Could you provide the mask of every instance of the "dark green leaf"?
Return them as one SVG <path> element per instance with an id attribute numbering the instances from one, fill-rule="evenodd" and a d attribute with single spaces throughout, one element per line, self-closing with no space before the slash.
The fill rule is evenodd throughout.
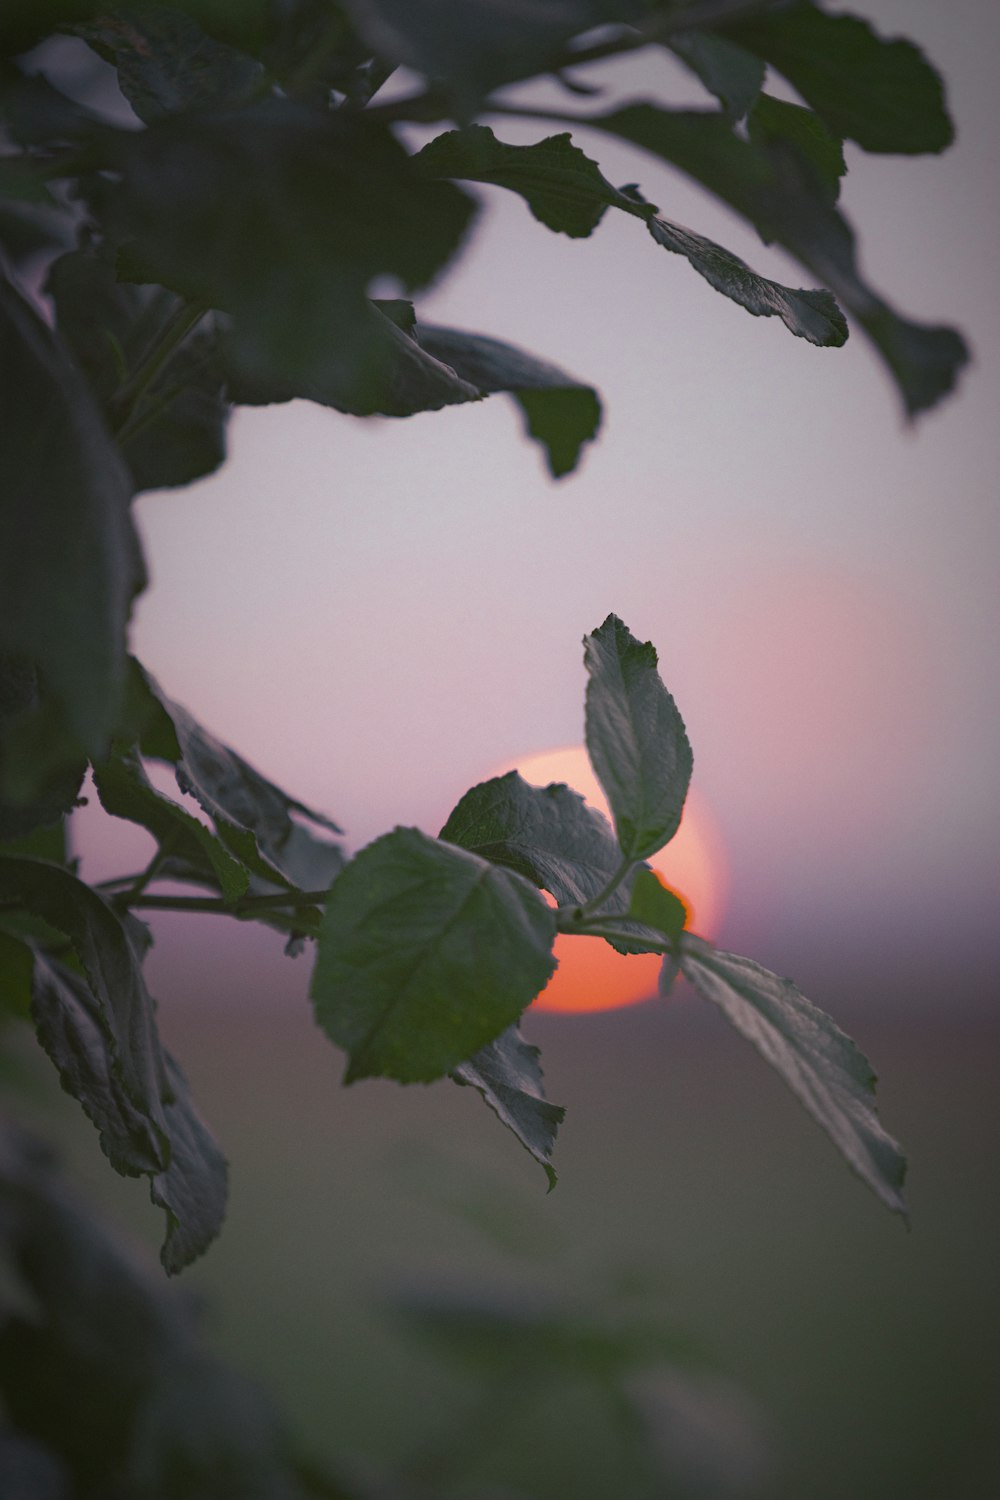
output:
<path id="1" fill-rule="evenodd" d="M 150 782 L 139 758 L 133 750 L 125 750 L 94 766 L 94 780 L 102 805 L 109 814 L 130 820 L 146 828 L 158 842 L 161 850 L 185 861 L 218 886 L 227 900 L 234 902 L 247 893 L 250 877 L 246 868 L 213 832 L 185 809 L 160 793 Z"/>
<path id="2" fill-rule="evenodd" d="M 593 120 L 595 125 L 635 144 L 672 163 L 747 218 L 765 240 L 780 243 L 827 286 L 864 329 L 893 374 L 910 416 L 930 407 L 951 389 L 969 355 L 963 340 L 953 329 L 916 324 L 900 317 L 865 283 L 857 268 L 853 232 L 798 151 L 776 151 L 736 137 L 724 119 L 715 113 L 668 111 L 643 102 Z"/>
<path id="3" fill-rule="evenodd" d="M 82 749 L 96 755 L 105 751 L 120 705 L 125 669 L 125 629 L 131 601 L 144 576 L 129 515 L 130 479 L 93 398 L 66 351 L 6 280 L 0 282 L 0 361 L 6 389 L 4 462 L 0 480 L 0 516 L 5 544 L 0 551 L 0 651 L 26 656 L 38 669 Z"/>
<path id="4" fill-rule="evenodd" d="M 617 617 L 610 614 L 598 630 L 584 639 L 586 665 L 589 675 L 586 697 L 586 743 L 591 762 L 609 802 L 620 847 L 627 858 L 639 860 L 653 854 L 672 838 L 679 824 L 692 770 L 692 753 L 679 711 L 657 674 L 657 654 L 651 643 L 640 643 Z"/>
<path id="5" fill-rule="evenodd" d="M 60 142 L 70 142 L 91 132 L 99 124 L 99 117 L 55 88 L 42 74 L 25 74 L 13 63 L 2 61 L 0 65 L 0 117 L 4 120 L 13 140 L 24 146 L 50 146 Z"/>
<path id="6" fill-rule="evenodd" d="M 48 755 L 34 755 L 34 734 L 45 720 L 39 700 L 36 671 L 25 658 L 0 652 L 0 784 L 6 793 L 0 797 L 0 843 L 50 836 L 63 848 L 61 819 L 76 803 L 86 769 L 86 760 L 82 758 L 71 736 L 66 744 L 47 745 Z M 24 848 L 17 850 L 62 860 L 63 854 L 55 855 L 48 849 Z M 28 731 L 25 743 L 21 734 L 26 726 Z"/>
<path id="7" fill-rule="evenodd" d="M 118 272 L 129 280 L 159 282 L 191 300 L 231 314 L 226 362 L 248 382 L 295 391 L 310 385 L 350 393 L 353 410 L 377 410 L 385 379 L 385 344 L 382 327 L 365 295 L 374 277 L 394 276 L 410 291 L 428 284 L 459 247 L 475 206 L 454 184 L 426 180 L 387 128 L 345 112 L 324 114 L 284 101 L 270 99 L 231 115 L 173 116 L 119 144 L 123 181 L 116 208 L 123 245 Z"/>
<path id="8" fill-rule="evenodd" d="M 597 164 L 572 143 L 569 133 L 552 136 L 530 146 L 516 146 L 499 141 L 487 126 L 474 125 L 436 137 L 413 160 L 430 177 L 458 178 L 499 186 L 521 194 L 535 218 L 551 229 L 575 237 L 588 237 L 610 205 L 632 211 L 630 200 L 603 177 Z"/>
<path id="9" fill-rule="evenodd" d="M 189 338 L 149 386 L 120 440 L 137 491 L 183 485 L 216 470 L 226 458 L 225 429 L 230 407 L 212 334 L 198 331 Z M 58 328 L 107 411 L 127 375 L 133 371 L 180 307 L 176 297 L 160 288 L 139 287 L 118 282 L 110 258 L 92 251 L 74 251 L 53 263 L 47 287 L 55 302 Z"/>
<path id="10" fill-rule="evenodd" d="M 748 959 L 714 949 L 702 940 L 687 938 L 682 951 L 681 968 L 685 976 L 772 1065 L 828 1135 L 854 1171 L 867 1183 L 887 1207 L 906 1216 L 907 1210 L 901 1192 L 907 1163 L 897 1143 L 884 1131 L 875 1113 L 874 1098 L 876 1077 L 867 1059 L 830 1018 L 805 998 L 792 982 L 777 976 Z"/>
<path id="11" fill-rule="evenodd" d="M 575 469 L 582 445 L 595 437 L 601 421 L 601 406 L 595 389 L 516 347 L 488 337 L 429 324 L 418 324 L 417 336 L 422 347 L 451 368 L 463 379 L 485 392 L 505 391 L 512 395 L 524 413 L 528 434 L 544 446 L 550 471 L 557 478 Z"/>
<path id="12" fill-rule="evenodd" d="M 77 1099 L 100 1132 L 102 1147 L 117 1172 L 151 1178 L 151 1197 L 167 1211 L 168 1229 L 161 1257 L 168 1272 L 174 1273 L 206 1249 L 221 1227 L 226 1193 L 224 1160 L 192 1107 L 183 1078 L 158 1041 L 153 1005 L 142 975 L 140 958 L 130 932 L 108 902 L 65 869 L 40 861 L 0 856 L 0 896 L 61 931 L 70 941 L 82 968 L 82 975 L 35 953 L 33 1007 L 39 1040 L 58 1069 L 64 1088 Z"/>
<path id="13" fill-rule="evenodd" d="M 683 901 L 651 870 L 639 870 L 632 884 L 628 913 L 635 921 L 664 935 L 672 942 L 678 941 L 685 927 L 688 913 Z"/>
<path id="14" fill-rule="evenodd" d="M 866 20 L 850 15 L 828 13 L 811 4 L 802 3 L 729 24 L 724 34 L 782 73 L 837 135 L 851 139 L 870 152 L 909 153 L 938 152 L 951 143 L 954 131 L 945 106 L 942 80 L 915 44 L 903 39 L 886 40 L 877 35 Z"/>
<path id="15" fill-rule="evenodd" d="M 32 994 L 33 958 L 31 948 L 23 941 L 11 934 L 0 929 L 0 1022 L 12 1016 L 23 1018 L 29 1016 Z"/>
<path id="16" fill-rule="evenodd" d="M 740 120 L 745 117 L 757 98 L 763 85 L 765 69 L 761 60 L 721 35 L 708 31 L 688 30 L 679 32 L 670 38 L 668 46 L 700 79 L 707 89 L 718 99 L 731 119 Z"/>
<path id="17" fill-rule="evenodd" d="M 417 830 L 400 828 L 369 845 L 347 865 L 332 888 L 323 917 L 311 990 L 320 1027 L 350 1055 L 346 1081 L 379 1074 L 404 1082 L 429 1081 L 452 1071 L 515 1022 L 556 968 L 550 952 L 555 934 L 555 915 L 528 881 L 454 846 L 428 838 Z"/>
<path id="18" fill-rule="evenodd" d="M 842 138 L 831 132 L 813 111 L 762 93 L 751 111 L 748 121 L 749 137 L 752 143 L 765 147 L 786 146 L 790 144 L 806 158 L 832 203 L 839 197 L 840 179 L 846 172 Z"/>
<path id="19" fill-rule="evenodd" d="M 0 157 L 0 197 L 32 204 L 50 204 L 54 202 L 39 167 L 33 162 L 21 157 L 5 155 Z"/>
<path id="20" fill-rule="evenodd" d="M 847 342 L 848 326 L 833 296 L 826 290 L 793 289 L 758 274 L 736 255 L 710 240 L 657 216 L 648 220 L 649 231 L 656 243 L 668 250 L 683 256 L 715 289 L 739 304 L 754 316 L 777 316 L 793 334 L 819 346 L 838 347 Z"/>
<path id="21" fill-rule="evenodd" d="M 156 4 L 125 4 L 73 28 L 103 58 L 116 68 L 119 86 L 140 119 L 147 123 L 167 115 L 194 109 L 235 108 L 247 102 L 260 88 L 264 72 L 257 61 L 206 34 L 193 18 L 176 9 Z"/>
<path id="22" fill-rule="evenodd" d="M 564 1118 L 565 1108 L 549 1103 L 545 1097 L 538 1048 L 526 1043 L 515 1024 L 455 1069 L 452 1076 L 457 1083 L 474 1087 L 498 1117 L 515 1135 L 528 1152 L 544 1167 L 551 1189 L 558 1179 L 550 1160 L 558 1126 Z"/>
<path id="23" fill-rule="evenodd" d="M 135 664 L 145 691 L 159 711 L 148 723 L 139 746 L 145 755 L 173 763 L 181 790 L 193 796 L 214 821 L 219 837 L 249 872 L 270 884 L 308 890 L 327 888 L 344 864 L 340 845 L 315 836 L 308 823 L 335 834 L 342 832 L 334 822 L 287 795 L 197 723 L 184 709 L 165 696 L 153 679 Z M 230 871 L 226 881 L 237 879 Z"/>

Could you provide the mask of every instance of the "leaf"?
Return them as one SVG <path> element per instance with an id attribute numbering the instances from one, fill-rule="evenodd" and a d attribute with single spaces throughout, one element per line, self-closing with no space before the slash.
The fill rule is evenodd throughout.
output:
<path id="1" fill-rule="evenodd" d="M 898 1145 L 881 1127 L 873 1104 L 876 1077 L 867 1059 L 833 1021 L 803 996 L 790 980 L 783 979 L 747 959 L 717 949 L 699 939 L 687 938 L 682 951 L 681 970 L 703 997 L 718 1006 L 726 1018 L 771 1064 L 834 1143 L 852 1169 L 865 1181 L 888 1208 L 905 1216 L 907 1211 L 901 1192 L 907 1163 Z"/>
<path id="2" fill-rule="evenodd" d="M 231 114 L 168 117 L 118 141 L 122 182 L 111 212 L 124 242 L 117 267 L 123 279 L 161 284 L 195 303 L 222 310 L 232 318 L 226 349 L 227 366 L 251 384 L 331 387 L 350 394 L 354 410 L 377 410 L 385 378 L 385 339 L 366 294 L 375 277 L 395 276 L 410 291 L 426 286 L 458 249 L 474 211 L 473 202 L 453 184 L 423 178 L 387 127 L 347 112 L 324 113 L 273 98 Z"/>
<path id="3" fill-rule="evenodd" d="M 125 629 L 133 594 L 143 585 L 143 567 L 129 515 L 130 479 L 94 400 L 65 350 L 8 282 L 0 278 L 0 362 L 6 385 L 4 474 L 0 475 L 0 521 L 5 541 L 0 553 L 0 651 L 27 657 L 39 670 L 83 751 L 104 754 L 119 709 L 125 671 Z"/>
<path id="4" fill-rule="evenodd" d="M 260 63 L 206 34 L 191 16 L 163 5 L 125 5 L 70 28 L 117 70 L 119 87 L 139 118 L 147 124 L 169 114 L 206 108 L 235 109 L 252 98 L 264 80 Z"/>
<path id="5" fill-rule="evenodd" d="M 30 1013 L 32 975 L 33 971 L 32 952 L 28 945 L 13 935 L 0 929 L 0 1024 L 11 1017 L 26 1018 Z"/>
<path id="6" fill-rule="evenodd" d="M 527 1043 L 515 1024 L 453 1071 L 452 1075 L 456 1083 L 474 1087 L 505 1126 L 512 1131 L 524 1147 L 544 1168 L 551 1189 L 556 1185 L 557 1177 L 550 1160 L 557 1130 L 565 1115 L 565 1108 L 548 1103 L 545 1097 L 538 1048 Z"/>
<path id="7" fill-rule="evenodd" d="M 597 164 L 572 143 L 569 133 L 557 134 L 529 146 L 517 146 L 498 141 L 492 130 L 482 125 L 474 125 L 439 136 L 418 152 L 413 161 L 430 177 L 460 178 L 503 187 L 522 195 L 535 218 L 551 229 L 575 237 L 588 237 L 601 219 L 607 207 L 613 205 L 632 211 L 629 200 L 604 178 Z"/>
<path id="8" fill-rule="evenodd" d="M 718 291 L 743 307 L 754 316 L 778 316 L 792 333 L 818 346 L 841 347 L 848 338 L 848 326 L 833 296 L 826 290 L 792 289 L 758 274 L 736 255 L 708 239 L 658 216 L 650 219 L 648 227 L 653 239 L 665 249 L 681 255 Z"/>
<path id="9" fill-rule="evenodd" d="M 146 828 L 157 841 L 161 849 L 186 862 L 218 886 L 226 900 L 234 902 L 247 893 L 250 877 L 247 869 L 215 834 L 184 808 L 159 792 L 150 782 L 135 750 L 125 750 L 93 766 L 94 781 L 104 810 L 113 816 L 127 819 Z"/>
<path id="10" fill-rule="evenodd" d="M 350 1056 L 345 1082 L 380 1074 L 404 1082 L 429 1081 L 452 1071 L 514 1023 L 555 970 L 551 949 L 555 934 L 555 914 L 526 880 L 456 847 L 429 838 L 415 829 L 398 828 L 360 851 L 337 879 L 326 902 L 311 990 L 319 1025 Z"/>
<path id="11" fill-rule="evenodd" d="M 541 789 L 528 784 L 516 770 L 473 787 L 459 801 L 438 836 L 495 864 L 510 868 L 550 893 L 560 905 L 582 905 L 598 896 L 617 871 L 622 859 L 611 828 L 602 814 L 586 805 L 581 795 L 559 783 Z"/>
<path id="12" fill-rule="evenodd" d="M 628 914 L 638 923 L 655 930 L 674 942 L 679 941 L 685 927 L 688 915 L 684 902 L 652 870 L 639 870 L 636 875 L 632 885 Z"/>
<path id="13" fill-rule="evenodd" d="M 38 953 L 34 954 L 33 1009 L 39 1040 L 57 1068 L 64 1088 L 76 1098 L 100 1133 L 102 1147 L 117 1172 L 150 1177 L 151 1198 L 167 1210 L 168 1228 L 160 1259 L 172 1275 L 206 1249 L 221 1227 L 226 1197 L 225 1163 L 216 1145 L 194 1112 L 183 1076 L 159 1044 L 153 1007 L 131 936 L 114 910 L 102 897 L 63 868 L 40 861 L 0 856 L 0 899 L 12 901 L 68 937 L 83 971 L 80 975 Z"/>
<path id="14" fill-rule="evenodd" d="M 214 822 L 220 839 L 247 870 L 270 884 L 302 890 L 327 889 L 345 862 L 339 845 L 315 836 L 308 824 L 338 835 L 342 831 L 332 820 L 290 797 L 197 723 L 187 711 L 169 699 L 151 676 L 134 662 L 135 693 L 159 712 L 148 721 L 138 746 L 145 755 L 173 763 L 180 789 L 193 796 Z M 237 881 L 229 871 L 227 881 Z"/>
<path id="15" fill-rule="evenodd" d="M 917 324 L 901 317 L 866 284 L 857 269 L 853 231 L 831 202 L 811 167 L 796 150 L 776 152 L 735 136 L 726 121 L 714 112 L 669 111 L 641 102 L 588 122 L 643 148 L 678 167 L 750 221 L 766 242 L 774 241 L 783 246 L 826 285 L 866 332 L 892 373 L 910 417 L 931 406 L 951 390 L 969 354 L 963 340 L 954 329 Z"/>
<path id="16" fill-rule="evenodd" d="M 742 120 L 754 104 L 763 85 L 765 69 L 761 60 L 718 33 L 693 29 L 679 32 L 669 38 L 667 45 L 700 79 L 705 86 L 722 104 L 728 116 L 735 121 Z"/>
<path id="17" fill-rule="evenodd" d="M 455 370 L 460 377 L 485 392 L 505 391 L 513 396 L 524 413 L 528 434 L 544 446 L 550 471 L 556 479 L 575 469 L 582 446 L 596 436 L 601 420 L 601 406 L 595 389 L 578 381 L 559 368 L 542 361 L 512 345 L 482 335 L 421 323 L 416 330 L 421 347 Z"/>
<path id="18" fill-rule="evenodd" d="M 609 802 L 620 847 L 627 858 L 638 860 L 653 854 L 672 838 L 679 824 L 692 770 L 692 754 L 681 716 L 657 673 L 657 654 L 651 643 L 641 644 L 613 613 L 592 635 L 584 638 L 584 658 L 589 677 L 586 695 L 586 743 L 591 762 Z"/>
<path id="19" fill-rule="evenodd" d="M 747 121 L 750 142 L 765 148 L 790 144 L 803 154 L 813 169 L 830 202 L 835 202 L 839 195 L 840 180 L 846 173 L 842 139 L 830 131 L 819 116 L 810 110 L 763 93 L 757 99 Z"/>
<path id="20" fill-rule="evenodd" d="M 941 151 L 952 142 L 954 131 L 945 106 L 943 85 L 939 75 L 913 43 L 903 39 L 883 40 L 864 19 L 850 15 L 829 13 L 811 4 L 799 3 L 725 25 L 724 34 L 781 72 L 836 135 L 854 140 L 866 151 L 910 154 Z"/>
<path id="21" fill-rule="evenodd" d="M 137 491 L 185 485 L 216 470 L 226 458 L 225 430 L 230 408 L 214 338 L 209 332 L 196 332 L 172 357 L 165 369 L 151 383 L 122 437 L 123 451 Z M 57 326 L 110 417 L 113 401 L 128 372 L 135 368 L 180 306 L 177 298 L 163 290 L 118 283 L 108 255 L 80 250 L 59 258 L 50 269 L 47 289 L 55 302 Z"/>

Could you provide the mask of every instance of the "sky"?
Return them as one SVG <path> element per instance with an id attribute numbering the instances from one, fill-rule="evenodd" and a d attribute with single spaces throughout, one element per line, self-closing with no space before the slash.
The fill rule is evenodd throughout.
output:
<path id="1" fill-rule="evenodd" d="M 776 965 L 819 944 L 916 963 L 943 950 L 986 954 L 994 922 L 1000 729 L 996 692 L 998 509 L 997 212 L 993 69 L 1000 15 L 974 0 L 945 7 L 879 0 L 861 8 L 885 31 L 919 40 L 948 80 L 959 143 L 939 158 L 873 158 L 851 148 L 842 203 L 860 231 L 862 262 L 874 283 L 909 316 L 960 326 L 974 351 L 958 395 L 910 428 L 868 344 L 856 334 L 842 350 L 819 350 L 718 296 L 684 261 L 657 248 L 635 220 L 611 213 L 587 241 L 550 234 L 514 195 L 478 188 L 485 210 L 459 262 L 417 305 L 424 318 L 503 337 L 598 385 L 605 403 L 605 424 L 577 474 L 554 483 L 506 397 L 409 419 L 353 419 L 303 403 L 235 413 L 226 467 L 194 487 L 142 496 L 136 507 L 153 583 L 135 613 L 133 647 L 167 692 L 293 795 L 335 816 L 355 849 L 400 822 L 436 831 L 466 787 L 523 758 L 582 740 L 582 638 L 612 610 L 659 650 L 662 674 L 685 718 L 695 753 L 694 787 L 724 849 L 726 906 L 713 937 Z M 637 181 L 668 216 L 740 252 L 756 269 L 801 286 L 806 274 L 686 181 L 643 154 L 583 133 L 575 136 L 613 182 Z M 700 87 L 660 51 L 596 71 L 614 99 L 657 97 L 698 105 Z M 94 874 L 122 863 L 102 845 L 92 810 L 79 828 Z M 548 128 L 494 120 L 500 138 L 527 143 Z"/>

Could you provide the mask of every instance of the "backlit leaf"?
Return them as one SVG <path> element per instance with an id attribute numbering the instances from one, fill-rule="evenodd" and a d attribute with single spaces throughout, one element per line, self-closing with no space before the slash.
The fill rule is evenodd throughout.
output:
<path id="1" fill-rule="evenodd" d="M 346 1081 L 379 1074 L 404 1082 L 429 1081 L 455 1069 L 514 1023 L 553 973 L 554 913 L 525 879 L 452 845 L 431 839 L 415 829 L 399 828 L 363 849 L 345 868 L 330 892 L 323 918 L 311 991 L 319 1026 L 350 1055 Z"/>
<path id="2" fill-rule="evenodd" d="M 747 122 L 750 142 L 765 147 L 790 145 L 802 153 L 816 173 L 818 180 L 826 190 L 831 203 L 839 196 L 840 180 L 846 173 L 842 139 L 828 129 L 820 117 L 807 108 L 762 93 L 756 101 Z"/>
<path id="3" fill-rule="evenodd" d="M 653 871 L 639 870 L 632 884 L 628 913 L 637 922 L 655 930 L 674 942 L 678 941 L 685 927 L 688 914 L 684 902 L 671 890 L 667 887 Z"/>
<path id="4" fill-rule="evenodd" d="M 745 958 L 717 950 L 700 939 L 687 938 L 682 949 L 681 968 L 685 976 L 772 1065 L 833 1142 L 850 1166 L 889 1208 L 906 1216 L 907 1210 L 901 1193 L 906 1167 L 905 1157 L 896 1142 L 885 1132 L 875 1113 L 874 1098 L 876 1077 L 866 1057 L 826 1014 L 809 1002 L 793 984 Z"/>
<path id="5" fill-rule="evenodd" d="M 707 89 L 716 97 L 733 120 L 742 120 L 754 104 L 763 85 L 765 70 L 763 61 L 717 32 L 690 29 L 679 32 L 669 38 L 667 45 L 701 80 Z"/>
<path id="6" fill-rule="evenodd" d="M 564 1108 L 549 1103 L 545 1097 L 538 1048 L 526 1043 L 515 1024 L 455 1069 L 452 1075 L 457 1083 L 474 1087 L 498 1117 L 515 1135 L 524 1147 L 545 1169 L 551 1191 L 557 1180 L 551 1159 L 557 1128 L 565 1116 Z"/>
<path id="7" fill-rule="evenodd" d="M 658 655 L 651 643 L 640 643 L 617 617 L 610 614 L 601 627 L 585 639 L 585 662 L 589 675 L 586 697 L 586 744 L 592 764 L 610 805 L 619 844 L 626 857 L 639 860 L 653 854 L 672 838 L 679 824 L 692 771 L 692 754 L 681 716 L 657 673 Z"/>

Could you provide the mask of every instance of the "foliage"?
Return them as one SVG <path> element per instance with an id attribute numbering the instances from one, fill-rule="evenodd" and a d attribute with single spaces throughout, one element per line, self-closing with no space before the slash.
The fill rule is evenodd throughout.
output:
<path id="1" fill-rule="evenodd" d="M 6 6 L 0 24 L 0 362 L 6 376 L 0 584 L 0 1004 L 11 1023 L 30 1019 L 65 1088 L 82 1104 L 117 1172 L 145 1177 L 167 1220 L 163 1267 L 176 1273 L 208 1247 L 225 1215 L 226 1165 L 158 1031 L 142 968 L 150 934 L 136 912 L 175 909 L 263 921 L 316 948 L 311 993 L 320 1027 L 347 1055 L 346 1082 L 376 1074 L 407 1082 L 449 1078 L 478 1092 L 555 1182 L 551 1158 L 561 1110 L 545 1099 L 537 1053 L 517 1023 L 552 973 L 555 934 L 663 956 L 663 992 L 679 971 L 763 1054 L 884 1204 L 902 1213 L 903 1155 L 875 1118 L 872 1070 L 858 1049 L 790 983 L 687 932 L 685 906 L 644 863 L 677 832 L 693 764 L 681 715 L 658 675 L 657 652 L 612 615 L 585 638 L 587 749 L 612 811 L 613 827 L 565 786 L 531 787 L 514 773 L 470 789 L 435 838 L 399 827 L 348 859 L 336 824 L 282 791 L 175 705 L 127 651 L 128 613 L 147 576 L 129 510 L 136 492 L 188 484 L 221 464 L 232 406 L 309 399 L 343 413 L 406 416 L 510 394 L 555 478 L 571 473 L 602 419 L 595 387 L 493 336 L 424 323 L 413 301 L 455 263 L 476 219 L 475 182 L 513 191 L 548 231 L 587 239 L 610 210 L 626 214 L 735 304 L 816 346 L 839 348 L 855 325 L 873 343 L 912 418 L 949 393 L 968 354 L 957 332 L 903 317 L 860 274 L 853 230 L 838 203 L 847 139 L 869 152 L 940 152 L 953 136 L 938 76 L 916 47 L 808 0 L 566 0 L 529 7 L 502 0 L 174 0 L 174 4 L 47 0 Z M 818 285 L 803 289 L 776 283 L 700 232 L 667 220 L 634 184 L 616 188 L 571 136 L 576 128 L 632 145 L 689 177 L 802 265 Z M 680 110 L 657 100 L 544 109 L 504 87 L 548 74 L 587 99 L 578 69 L 644 47 L 667 47 L 705 84 L 705 107 Z M 79 878 L 63 829 L 88 768 L 107 813 L 142 825 L 158 843 L 149 868 L 93 888 Z M 67 1242 L 70 1211 L 49 1190 L 24 1186 L 31 1151 L 15 1143 L 3 1177 L 15 1255 L 32 1236 Z M 59 1310 L 44 1330 L 8 1322 L 2 1359 L 64 1356 Z M 100 88 L 76 98 L 59 71 L 66 46 L 91 49 Z M 505 143 L 482 118 L 536 120 L 559 128 L 528 146 Z M 109 1279 L 106 1268 L 90 1286 L 97 1319 L 124 1317 Z M 147 771 L 165 763 L 204 816 L 157 790 Z M 34 1293 L 64 1299 L 85 1295 L 70 1271 Z M 153 1467 L 158 1431 L 146 1432 L 128 1461 Z M 798 103 L 764 89 L 773 73 L 798 94 Z M 447 126 L 417 149 L 414 130 Z M 80 1276 L 93 1247 L 80 1229 Z M 164 880 L 196 893 L 153 893 Z M 401 295 L 372 296 L 388 277 Z"/>

